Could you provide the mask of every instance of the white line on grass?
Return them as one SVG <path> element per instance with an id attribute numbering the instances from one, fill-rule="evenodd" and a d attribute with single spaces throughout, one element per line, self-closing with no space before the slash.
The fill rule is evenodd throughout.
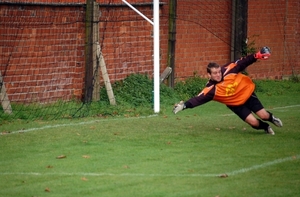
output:
<path id="1" fill-rule="evenodd" d="M 63 124 L 52 125 L 42 126 L 44 127 L 26 129 L 14 131 L 7 133 L 0 133 L 0 135 L 14 134 L 19 133 L 23 133 L 33 131 L 46 129 L 50 128 L 54 128 L 70 126 L 82 125 L 96 123 L 96 122 L 120 120 L 140 119 L 145 118 L 149 118 L 159 116 L 156 114 L 152 114 L 154 115 L 146 116 L 137 117 L 125 118 L 121 118 L 103 119 L 99 119 L 91 121 L 75 123 Z M 273 110 L 280 109 L 290 108 L 295 107 L 300 107 L 300 105 L 293 105 L 289 106 L 277 107 L 273 108 Z M 232 113 L 230 114 L 224 114 L 220 116 L 228 116 L 235 115 Z"/>
<path id="2" fill-rule="evenodd" d="M 271 108 L 273 109 L 272 110 L 283 109 L 291 108 L 296 107 L 300 107 L 300 105 L 292 105 L 288 106 L 278 107 Z M 231 114 L 223 114 L 219 116 L 227 116 L 236 115 L 233 113 L 229 113 Z M 269 110 L 271 110 L 272 109 L 268 109 Z"/>
<path id="3" fill-rule="evenodd" d="M 140 119 L 149 118 L 159 116 L 156 114 L 152 114 L 154 115 L 145 116 L 135 117 L 125 118 L 121 118 L 103 119 L 99 119 L 90 121 L 75 123 L 62 124 L 50 125 L 42 126 L 44 127 L 34 128 L 26 129 L 14 131 L 3 134 L 4 133 L 0 133 L 0 135 L 14 134 L 18 133 L 22 133 L 39 130 L 42 130 L 50 128 L 66 127 L 69 126 L 84 125 L 89 124 L 106 121 L 121 120 L 125 120 Z"/>
<path id="4" fill-rule="evenodd" d="M 230 176 L 235 175 L 245 173 L 250 171 L 258 169 L 263 168 L 274 165 L 288 161 L 290 161 L 295 160 L 300 158 L 300 155 L 295 155 L 295 156 L 283 158 L 279 159 L 269 162 L 258 165 L 255 165 L 248 168 L 245 168 L 237 170 L 227 173 L 227 175 L 232 175 Z"/>
<path id="5" fill-rule="evenodd" d="M 29 172 L 0 172 L 0 175 L 22 175 L 43 176 L 86 176 L 101 177 L 105 176 L 122 177 L 221 177 L 225 175 L 232 176 L 240 174 L 247 173 L 247 172 L 259 169 L 285 162 L 299 159 L 300 155 L 295 155 L 293 156 L 279 159 L 264 163 L 259 165 L 255 165 L 248 168 L 244 168 L 230 172 L 222 174 L 155 174 L 133 173 L 123 173 L 119 174 L 111 173 L 86 173 L 82 172 L 74 173 L 61 172 L 53 173 L 49 173 Z"/>

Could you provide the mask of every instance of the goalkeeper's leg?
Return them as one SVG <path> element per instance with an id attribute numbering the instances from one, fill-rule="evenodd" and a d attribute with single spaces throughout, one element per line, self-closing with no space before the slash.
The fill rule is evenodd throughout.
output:
<path id="1" fill-rule="evenodd" d="M 246 106 L 244 105 L 240 105 L 242 106 L 228 106 L 229 110 L 230 109 L 237 115 L 245 122 L 251 126 L 253 128 L 259 130 L 264 130 L 265 132 L 265 133 L 274 135 L 275 133 L 269 125 L 268 123 L 261 121 L 263 120 L 258 119 L 253 115 L 251 110 Z"/>
<path id="2" fill-rule="evenodd" d="M 275 133 L 268 123 L 261 121 L 263 120 L 257 119 L 256 118 L 252 115 L 254 114 L 250 114 L 246 119 L 245 121 L 252 126 L 252 128 L 259 130 L 261 129 L 265 131 L 266 135 L 267 134 L 275 135 Z M 251 117 L 249 116 L 253 116 L 253 117 Z M 254 120 L 249 120 L 252 119 Z"/>
<path id="3" fill-rule="evenodd" d="M 283 125 L 281 120 L 273 115 L 271 112 L 267 111 L 264 108 L 260 110 L 255 113 L 263 120 L 268 121 L 272 123 L 278 127 L 282 127 Z"/>
<path id="4" fill-rule="evenodd" d="M 277 118 L 270 112 L 266 110 L 265 109 L 262 104 L 258 98 L 254 92 L 245 104 L 248 108 L 252 111 L 261 119 L 265 121 L 268 121 L 279 127 L 281 127 L 283 126 L 282 121 L 278 118 Z"/>

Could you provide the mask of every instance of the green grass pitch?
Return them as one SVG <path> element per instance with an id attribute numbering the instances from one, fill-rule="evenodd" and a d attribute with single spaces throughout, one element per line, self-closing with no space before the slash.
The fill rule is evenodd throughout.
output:
<path id="1" fill-rule="evenodd" d="M 300 195 L 300 105 L 298 97 L 273 96 L 272 99 L 264 95 L 261 99 L 266 108 L 283 121 L 283 128 L 272 126 L 276 134 L 272 136 L 253 129 L 242 121 L 223 105 L 212 102 L 197 108 L 186 110 L 175 115 L 171 114 L 172 106 L 167 106 L 168 110 L 160 114 L 147 117 L 92 118 L 52 121 L 15 122 L 1 126 L 0 145 L 0 196 L 37 197 L 47 196 L 56 197 L 76 196 L 115 197 L 125 196 L 170 197 L 180 196 L 231 197 L 249 196 L 253 197 L 296 196 Z"/>

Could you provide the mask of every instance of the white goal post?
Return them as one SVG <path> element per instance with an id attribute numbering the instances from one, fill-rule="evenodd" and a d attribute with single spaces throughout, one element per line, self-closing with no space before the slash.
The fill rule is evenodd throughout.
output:
<path id="1" fill-rule="evenodd" d="M 160 38 L 159 31 L 159 0 L 153 0 L 153 22 L 135 8 L 125 0 L 122 0 L 123 2 L 149 22 L 149 23 L 153 25 L 153 33 L 154 49 L 153 47 L 154 55 L 153 53 L 154 59 L 154 106 L 154 113 L 159 113 L 160 109 L 160 77 L 159 73 L 160 69 L 159 54 L 159 47 L 160 49 L 159 42 L 159 36 Z"/>

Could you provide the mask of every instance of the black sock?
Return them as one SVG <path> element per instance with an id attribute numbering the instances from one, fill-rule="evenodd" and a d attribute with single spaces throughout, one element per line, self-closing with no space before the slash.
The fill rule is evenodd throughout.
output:
<path id="1" fill-rule="evenodd" d="M 270 115 L 268 120 L 267 121 L 273 122 L 273 114 L 271 112 L 267 111 L 269 114 Z"/>
<path id="2" fill-rule="evenodd" d="M 258 127 L 252 126 L 252 128 L 259 130 L 261 129 L 266 130 L 268 129 L 269 125 L 268 123 L 261 121 L 263 120 L 258 119 L 259 123 L 259 126 Z"/>

